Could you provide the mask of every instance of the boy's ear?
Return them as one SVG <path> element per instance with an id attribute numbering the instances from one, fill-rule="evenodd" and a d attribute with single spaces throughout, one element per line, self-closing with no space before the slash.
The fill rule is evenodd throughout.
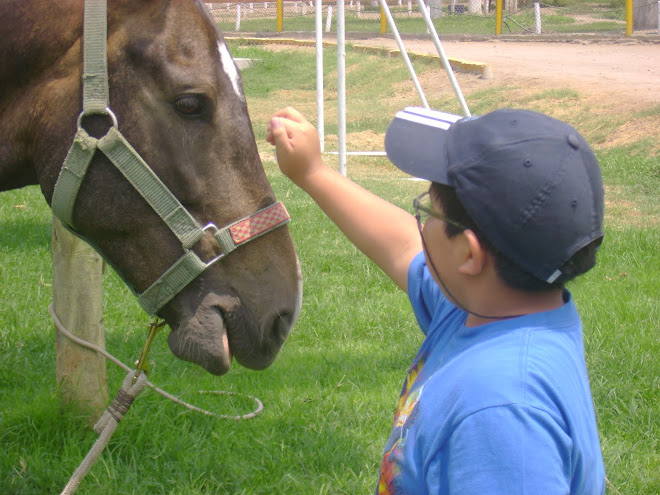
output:
<path id="1" fill-rule="evenodd" d="M 486 251 L 473 231 L 469 229 L 465 229 L 462 234 L 465 238 L 465 252 L 463 261 L 458 268 L 459 272 L 466 275 L 471 275 L 475 276 L 481 274 L 486 263 L 487 255 Z"/>

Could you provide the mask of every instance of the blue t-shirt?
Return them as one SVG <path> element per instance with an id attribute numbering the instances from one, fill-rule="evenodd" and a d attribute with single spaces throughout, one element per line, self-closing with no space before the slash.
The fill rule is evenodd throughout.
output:
<path id="1" fill-rule="evenodd" d="M 408 294 L 418 322 L 426 338 L 408 372 L 397 407 L 392 432 L 385 449 L 377 493 L 416 495 L 430 494 L 475 495 L 501 494 L 534 495 L 573 494 L 603 495 L 605 489 L 605 474 L 592 399 L 585 363 L 580 318 L 569 292 L 565 291 L 565 304 L 559 309 L 499 321 L 475 327 L 465 327 L 467 313 L 457 308 L 446 299 L 433 279 L 421 253 L 411 263 L 408 278 Z"/>

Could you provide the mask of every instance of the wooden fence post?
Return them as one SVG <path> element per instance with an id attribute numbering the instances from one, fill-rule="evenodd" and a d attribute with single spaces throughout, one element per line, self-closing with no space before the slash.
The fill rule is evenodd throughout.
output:
<path id="1" fill-rule="evenodd" d="M 59 220 L 53 216 L 52 238 L 53 294 L 54 310 L 63 325 L 73 334 L 104 349 L 105 343 L 103 319 L 102 278 L 104 263 L 98 254 L 88 245 L 65 229 Z M 73 405 L 96 419 L 101 415 L 107 405 L 106 362 L 105 357 L 93 351 L 81 347 L 70 340 L 56 329 L 56 377 L 64 403 Z"/>

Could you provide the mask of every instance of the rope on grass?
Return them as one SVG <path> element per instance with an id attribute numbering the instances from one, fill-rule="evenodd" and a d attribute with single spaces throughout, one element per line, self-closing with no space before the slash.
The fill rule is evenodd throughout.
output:
<path id="1" fill-rule="evenodd" d="M 76 336 L 66 329 L 57 316 L 51 303 L 48 310 L 58 330 L 64 335 L 79 345 L 103 355 L 128 373 L 122 385 L 115 398 L 94 426 L 94 430 L 99 436 L 87 455 L 71 477 L 61 494 L 62 495 L 73 495 L 80 484 L 107 445 L 115 430 L 139 393 L 147 386 L 166 398 L 189 409 L 206 415 L 223 419 L 243 420 L 252 418 L 262 412 L 263 404 L 258 398 L 244 394 L 227 391 L 200 391 L 200 393 L 224 395 L 244 396 L 254 401 L 257 405 L 256 409 L 250 413 L 238 416 L 217 414 L 194 406 L 166 392 L 149 382 L 145 373 L 135 371 L 101 348 Z"/>
<path id="2" fill-rule="evenodd" d="M 131 370 L 126 377 L 114 400 L 94 426 L 94 430 L 100 435 L 82 462 L 71 477 L 61 494 L 62 495 L 70 495 L 74 493 L 83 479 L 87 474 L 107 445 L 111 437 L 121 420 L 127 412 L 135 398 L 144 388 L 147 382 L 146 374 L 143 372 L 139 374 L 134 384 L 133 381 L 134 373 Z"/>
<path id="3" fill-rule="evenodd" d="M 150 388 L 160 395 L 190 410 L 209 416 L 221 419 L 240 420 L 245 420 L 253 418 L 263 411 L 263 403 L 256 397 L 250 395 L 228 391 L 199 391 L 200 394 L 209 394 L 245 397 L 255 402 L 256 406 L 255 410 L 249 413 L 241 415 L 228 415 L 215 413 L 198 407 L 188 403 L 172 395 L 156 386 L 148 380 L 145 385 Z M 108 359 L 128 373 L 132 373 L 135 371 L 105 350 L 72 334 L 69 330 L 65 328 L 54 311 L 53 303 L 47 308 L 58 330 L 68 338 L 79 345 L 99 353 Z"/>

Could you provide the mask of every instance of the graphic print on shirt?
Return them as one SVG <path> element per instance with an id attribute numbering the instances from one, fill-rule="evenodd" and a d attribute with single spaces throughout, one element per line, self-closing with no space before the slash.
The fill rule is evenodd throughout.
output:
<path id="1" fill-rule="evenodd" d="M 421 357 L 413 363 L 409 370 L 404 383 L 402 392 L 398 401 L 391 435 L 387 443 L 381 467 L 380 476 L 377 493 L 381 495 L 396 494 L 396 479 L 400 472 L 400 467 L 404 460 L 407 432 L 417 417 L 417 406 L 424 386 L 415 383 L 424 365 L 424 359 Z"/>

